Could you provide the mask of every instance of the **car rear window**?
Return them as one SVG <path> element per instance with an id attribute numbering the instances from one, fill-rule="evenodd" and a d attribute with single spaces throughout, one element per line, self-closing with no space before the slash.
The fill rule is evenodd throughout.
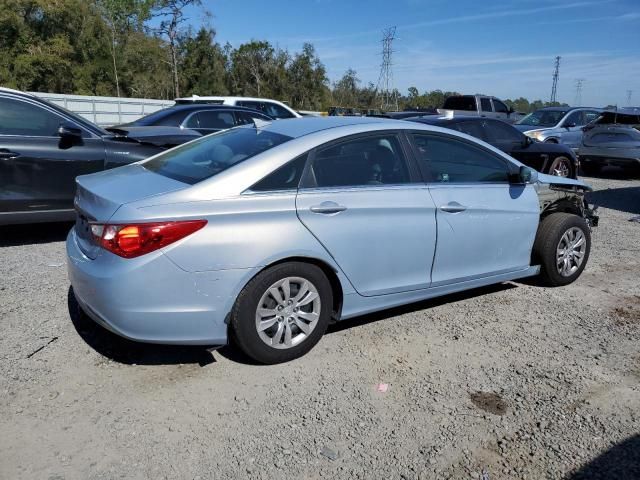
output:
<path id="1" fill-rule="evenodd" d="M 475 98 L 474 96 L 453 96 L 446 99 L 444 105 L 444 109 L 454 110 L 473 111 L 477 110 Z"/>
<path id="2" fill-rule="evenodd" d="M 290 140 L 292 137 L 248 127 L 242 127 L 229 130 L 195 140 L 170 150 L 143 163 L 142 166 L 148 170 L 185 183 L 194 184 L 211 177 L 245 160 Z"/>

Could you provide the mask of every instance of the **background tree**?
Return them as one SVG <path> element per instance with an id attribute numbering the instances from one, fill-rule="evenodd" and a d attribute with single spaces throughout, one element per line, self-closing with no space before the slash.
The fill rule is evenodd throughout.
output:
<path id="1" fill-rule="evenodd" d="M 175 90 L 175 97 L 180 97 L 180 86 L 178 70 L 179 61 L 178 50 L 178 44 L 180 32 L 183 25 L 188 19 L 184 14 L 187 7 L 194 6 L 201 7 L 202 3 L 201 0 L 159 0 L 154 11 L 156 16 L 164 18 L 157 29 L 159 33 L 167 38 L 169 47 L 171 62 L 173 83 Z"/>
<path id="2" fill-rule="evenodd" d="M 212 28 L 201 27 L 194 36 L 190 29 L 180 40 L 181 76 L 181 91 L 187 95 L 197 94 L 202 95 L 228 95 L 227 78 L 226 68 L 227 60 L 225 53 L 219 44 L 215 42 L 215 32 Z"/>
<path id="3" fill-rule="evenodd" d="M 150 9 L 152 5 L 151 0 L 96 0 L 96 4 L 111 35 L 110 41 L 111 47 L 111 53 L 116 91 L 117 96 L 120 97 L 120 87 L 118 75 L 117 58 L 117 52 L 120 48 L 122 41 L 133 28 L 140 29 L 145 21 L 149 18 L 150 13 Z"/>

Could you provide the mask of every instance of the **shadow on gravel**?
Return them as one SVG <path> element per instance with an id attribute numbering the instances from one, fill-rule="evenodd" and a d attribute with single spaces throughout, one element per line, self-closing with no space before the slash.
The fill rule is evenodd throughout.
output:
<path id="1" fill-rule="evenodd" d="M 640 479 L 640 435 L 635 435 L 615 445 L 573 473 L 567 476 L 567 480 L 614 480 L 635 480 Z"/>
<path id="2" fill-rule="evenodd" d="M 165 365 L 198 363 L 201 367 L 215 362 L 212 353 L 202 346 L 179 346 L 146 344 L 130 341 L 112 333 L 91 320 L 81 310 L 75 298 L 71 287 L 68 293 L 68 308 L 70 317 L 77 332 L 88 345 L 100 354 L 116 362 L 130 365 L 134 364 L 141 365 Z"/>
<path id="3" fill-rule="evenodd" d="M 588 202 L 606 208 L 634 214 L 640 214 L 640 187 L 625 187 L 623 188 L 616 188 L 589 192 L 586 196 Z"/>
<path id="4" fill-rule="evenodd" d="M 327 334 L 335 333 L 340 331 L 365 325 L 378 321 L 390 319 L 396 316 L 431 308 L 468 299 L 508 290 L 513 288 L 517 288 L 517 285 L 510 283 L 502 283 L 465 291 L 406 305 L 369 314 L 338 322 L 329 326 Z"/>
<path id="5" fill-rule="evenodd" d="M 611 166 L 607 166 L 602 168 L 597 174 L 593 175 L 585 175 L 582 171 L 580 174 L 580 180 L 584 180 L 588 182 L 589 178 L 609 179 L 614 180 L 625 180 L 636 179 L 640 178 L 638 174 L 628 169 L 624 169 L 620 167 Z"/>
<path id="6" fill-rule="evenodd" d="M 125 364 L 156 365 L 197 363 L 203 367 L 216 361 L 212 353 L 202 346 L 179 346 L 144 344 L 125 339 L 105 329 L 90 319 L 81 310 L 75 298 L 71 287 L 68 293 L 68 308 L 71 319 L 77 332 L 88 345 L 102 355 L 116 362 Z M 503 283 L 466 291 L 390 309 L 346 320 L 330 325 L 326 333 L 329 334 L 383 320 L 391 319 L 396 316 L 489 294 L 517 288 L 517 284 Z M 215 352 L 234 362 L 247 365 L 260 365 L 230 343 Z"/>
<path id="7" fill-rule="evenodd" d="M 54 242 L 64 241 L 73 224 L 65 222 L 63 223 L 46 223 L 23 225 L 18 225 L 4 226 L 0 227 L 0 247 L 5 247 Z"/>

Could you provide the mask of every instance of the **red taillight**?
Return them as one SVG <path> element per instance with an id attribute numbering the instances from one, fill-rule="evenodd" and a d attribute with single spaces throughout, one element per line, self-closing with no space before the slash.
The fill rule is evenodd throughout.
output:
<path id="1" fill-rule="evenodd" d="M 156 223 L 127 224 L 115 225 L 92 225 L 92 231 L 103 248 L 115 254 L 125 258 L 134 258 L 154 251 L 179 240 L 206 226 L 207 220 L 191 220 L 189 221 L 180 221 Z"/>

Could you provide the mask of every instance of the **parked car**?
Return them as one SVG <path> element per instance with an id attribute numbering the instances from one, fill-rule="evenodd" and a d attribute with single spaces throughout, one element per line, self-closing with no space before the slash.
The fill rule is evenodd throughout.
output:
<path id="1" fill-rule="evenodd" d="M 615 110 L 605 111 L 595 120 L 584 128 L 584 133 L 579 150 L 581 165 L 585 173 L 589 175 L 597 174 L 603 166 L 610 165 L 622 167 L 630 170 L 636 174 L 640 174 L 640 127 L 640 108 L 623 108 Z"/>
<path id="2" fill-rule="evenodd" d="M 147 126 L 171 126 L 195 130 L 204 135 L 241 125 L 253 123 L 256 118 L 263 121 L 274 121 L 270 117 L 250 108 L 221 105 L 191 104 L 183 104 L 159 110 L 130 123 L 123 125 L 124 127 Z"/>
<path id="3" fill-rule="evenodd" d="M 368 116 L 384 118 L 390 118 L 398 120 L 427 115 L 438 115 L 437 109 L 418 109 L 416 110 L 393 111 L 389 112 L 376 112 L 368 114 Z"/>
<path id="4" fill-rule="evenodd" d="M 168 127 L 161 129 L 140 127 L 122 128 L 109 132 L 73 113 L 36 96 L 0 87 L 0 225 L 7 224 L 72 220 L 75 216 L 73 205 L 76 176 L 96 172 L 141 160 L 169 148 L 201 136 L 198 132 Z"/>
<path id="5" fill-rule="evenodd" d="M 270 99 L 247 97 L 217 96 L 202 96 L 194 95 L 190 97 L 175 98 L 176 105 L 197 103 L 202 104 L 214 104 L 245 107 L 259 111 L 272 118 L 277 119 L 300 118 L 300 114 L 282 102 Z"/>
<path id="6" fill-rule="evenodd" d="M 575 150 L 579 147 L 582 136 L 582 127 L 592 121 L 599 116 L 601 110 L 596 108 L 547 107 L 545 107 L 529 114 L 524 118 L 516 123 L 515 127 L 528 136 L 542 142 L 551 143 L 562 143 Z"/>
<path id="7" fill-rule="evenodd" d="M 442 109 L 438 109 L 438 113 L 444 114 L 455 115 L 476 116 L 488 118 L 495 118 L 503 120 L 509 123 L 514 123 L 521 119 L 520 115 L 502 101 L 495 97 L 479 95 L 459 95 L 446 98 Z"/>
<path id="8" fill-rule="evenodd" d="M 576 280 L 586 266 L 591 245 L 590 226 L 598 222 L 582 195 L 590 187 L 579 181 L 540 174 L 489 145 L 457 132 L 417 123 L 365 117 L 308 118 L 273 122 L 260 127 L 240 127 L 207 136 L 134 165 L 77 178 L 78 221 L 67 237 L 68 274 L 79 305 L 95 321 L 118 334 L 137 341 L 159 343 L 221 345 L 232 337 L 241 349 L 260 363 L 286 362 L 305 353 L 319 341 L 330 322 L 475 287 L 536 275 L 547 285 L 566 285 Z"/>
<path id="9" fill-rule="evenodd" d="M 416 122 L 453 129 L 480 139 L 490 144 L 523 163 L 541 172 L 563 177 L 577 178 L 578 168 L 578 159 L 571 149 L 563 145 L 543 143 L 534 140 L 526 136 L 511 125 L 500 120 L 485 118 L 460 116 L 448 117 L 428 115 L 430 116 L 415 117 L 407 119 Z"/>

